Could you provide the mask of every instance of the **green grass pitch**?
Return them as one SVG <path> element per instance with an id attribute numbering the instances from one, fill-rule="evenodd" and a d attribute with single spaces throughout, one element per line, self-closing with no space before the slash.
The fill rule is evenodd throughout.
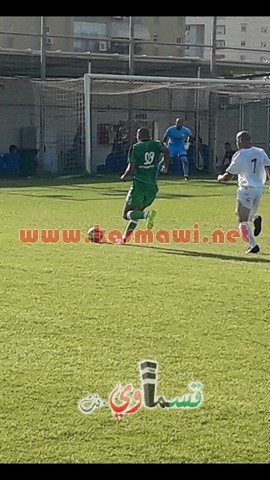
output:
<path id="1" fill-rule="evenodd" d="M 131 244 L 126 246 L 86 244 L 84 240 L 88 227 L 97 224 L 108 230 L 125 228 L 126 222 L 121 218 L 124 199 L 130 183 L 101 177 L 95 178 L 0 181 L 1 228 L 0 283 L 1 334 L 0 363 L 0 463 L 270 463 L 269 406 L 269 354 L 270 212 L 269 207 L 270 193 L 267 185 L 259 210 L 263 218 L 263 228 L 259 241 L 261 253 L 252 257 L 245 254 L 246 245 L 240 240 L 233 244 L 175 243 Z M 198 223 L 201 236 L 210 236 L 214 229 L 237 229 L 235 210 L 236 183 L 222 185 L 211 179 L 195 179 L 185 184 L 182 179 L 162 177 L 158 197 L 153 205 L 157 212 L 154 230 L 192 229 Z M 106 401 L 117 384 L 124 386 L 131 383 L 136 390 L 141 388 L 138 364 L 145 359 L 156 360 L 159 366 L 157 392 L 169 400 L 186 393 L 190 381 L 200 381 L 203 386 L 204 402 L 196 409 L 142 408 L 117 420 L 107 405 L 85 416 L 78 408 L 80 400 L 94 393 Z M 63 242 L 24 244 L 19 239 L 20 229 L 77 229 L 82 231 L 82 240 L 76 244 Z M 139 228 L 146 228 L 142 220 Z"/>

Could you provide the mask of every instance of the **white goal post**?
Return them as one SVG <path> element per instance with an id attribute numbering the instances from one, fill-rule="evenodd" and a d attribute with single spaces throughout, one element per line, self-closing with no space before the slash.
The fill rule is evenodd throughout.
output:
<path id="1" fill-rule="evenodd" d="M 183 116 L 185 122 L 192 123 L 191 127 L 197 142 L 200 137 L 211 147 L 213 158 L 216 158 L 216 152 L 226 140 L 234 140 L 236 131 L 243 129 L 253 129 L 256 135 L 256 125 L 251 125 L 251 120 L 246 120 L 243 112 L 246 106 L 251 104 L 254 112 L 258 102 L 269 117 L 270 82 L 268 78 L 258 80 L 240 79 L 162 77 L 150 76 L 118 75 L 86 73 L 84 77 L 85 121 L 85 171 L 90 174 L 95 172 L 101 157 L 106 154 L 106 146 L 112 143 L 110 136 L 116 130 L 109 131 L 117 125 L 129 132 L 129 140 L 132 144 L 134 129 L 144 122 L 148 125 L 153 125 L 153 133 L 160 138 L 162 132 L 178 116 Z M 264 138 L 262 145 L 268 149 L 269 145 L 269 132 L 265 131 Z M 104 143 L 101 137 L 102 132 L 109 137 Z"/>

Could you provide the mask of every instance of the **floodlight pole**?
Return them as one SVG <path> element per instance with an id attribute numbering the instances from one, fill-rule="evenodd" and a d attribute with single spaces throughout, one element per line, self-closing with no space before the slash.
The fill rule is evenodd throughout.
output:
<path id="1" fill-rule="evenodd" d="M 45 16 L 41 16 L 41 28 L 40 47 L 40 51 L 41 71 L 41 80 L 45 80 L 46 78 L 46 38 L 47 34 L 46 29 L 46 18 Z"/>
<path id="2" fill-rule="evenodd" d="M 129 18 L 129 75 L 134 75 L 134 18 L 135 17 L 131 16 Z"/>
<path id="3" fill-rule="evenodd" d="M 41 15 L 40 34 L 40 65 L 41 69 L 40 73 L 41 81 L 46 81 L 46 38 L 47 34 L 46 29 L 46 17 Z M 41 89 L 40 100 L 40 106 L 39 129 L 39 154 L 40 162 L 43 168 L 44 163 L 45 143 L 45 112 L 43 95 Z"/>
<path id="4" fill-rule="evenodd" d="M 209 153 L 209 165 L 210 173 L 216 174 L 216 138 L 217 106 L 217 94 L 211 92 L 209 95 L 209 133 L 208 137 Z M 216 73 L 216 43 L 217 21 L 217 16 L 212 16 L 212 45 L 210 63 L 210 77 L 215 79 Z"/>
<path id="5" fill-rule="evenodd" d="M 134 17 L 130 15 L 129 20 L 129 75 L 134 75 Z M 131 145 L 133 141 L 132 135 L 133 137 L 132 128 L 132 116 L 133 106 L 132 95 L 128 93 L 128 138 Z"/>
<path id="6" fill-rule="evenodd" d="M 210 70 L 211 77 L 214 78 L 216 74 L 216 45 L 217 25 L 217 16 L 213 16 L 212 19 L 212 40 L 211 42 L 212 46 L 211 51 Z"/>

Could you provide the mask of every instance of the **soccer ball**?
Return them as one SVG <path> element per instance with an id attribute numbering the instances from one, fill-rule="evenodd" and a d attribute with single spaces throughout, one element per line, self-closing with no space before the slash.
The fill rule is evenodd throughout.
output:
<path id="1" fill-rule="evenodd" d="M 102 243 L 103 232 L 98 225 L 96 225 L 94 226 L 89 228 L 87 233 L 89 240 L 93 243 Z"/>

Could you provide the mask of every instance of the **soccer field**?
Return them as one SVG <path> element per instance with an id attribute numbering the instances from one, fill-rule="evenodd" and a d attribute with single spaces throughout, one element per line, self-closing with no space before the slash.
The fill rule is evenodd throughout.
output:
<path id="1" fill-rule="evenodd" d="M 0 290 L 1 306 L 0 463 L 270 463 L 269 363 L 270 213 L 269 209 L 270 191 L 267 185 L 259 211 L 263 218 L 263 228 L 259 241 L 261 253 L 252 257 L 245 254 L 246 245 L 240 238 L 236 242 L 206 243 L 200 240 L 218 230 L 238 229 L 234 215 L 236 183 L 220 184 L 210 179 L 196 179 L 184 184 L 182 179 L 161 177 L 159 194 L 153 206 L 157 212 L 153 242 L 131 242 L 127 245 L 93 244 L 84 241 L 88 227 L 97 223 L 108 232 L 126 227 L 122 212 L 125 196 L 130 184 L 101 177 L 95 178 L 0 181 L 1 223 Z M 170 401 L 179 398 L 179 408 L 146 407 L 141 401 L 142 389 L 139 365 L 144 359 L 158 362 L 158 376 L 155 383 L 156 395 Z M 82 233 L 77 243 L 64 241 L 61 235 L 56 243 L 45 243 L 40 236 L 35 243 L 22 243 L 19 234 L 22 229 L 45 230 L 77 230 Z M 161 242 L 176 229 L 191 230 L 191 238 L 187 243 Z M 201 382 L 203 400 L 197 408 L 192 408 L 189 386 L 191 382 Z M 146 228 L 142 220 L 139 228 Z M 123 417 L 115 417 L 121 410 Z"/>

